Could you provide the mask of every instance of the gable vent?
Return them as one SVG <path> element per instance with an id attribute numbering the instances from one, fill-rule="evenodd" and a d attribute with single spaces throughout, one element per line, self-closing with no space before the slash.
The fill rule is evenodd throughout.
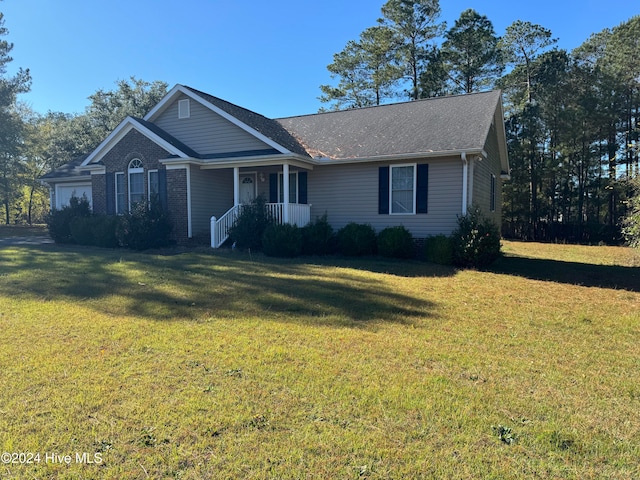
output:
<path id="1" fill-rule="evenodd" d="M 190 116 L 190 100 L 188 99 L 182 99 L 184 100 L 179 100 L 178 105 L 178 118 L 180 119 L 189 118 Z"/>

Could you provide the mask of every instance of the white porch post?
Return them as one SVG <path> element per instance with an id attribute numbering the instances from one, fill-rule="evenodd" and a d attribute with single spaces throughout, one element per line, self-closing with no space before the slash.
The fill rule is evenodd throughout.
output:
<path id="1" fill-rule="evenodd" d="M 288 224 L 289 222 L 289 166 L 286 162 L 283 165 L 283 204 L 284 202 L 283 209 L 283 223 Z"/>
<path id="2" fill-rule="evenodd" d="M 234 179 L 234 206 L 238 206 L 240 204 L 239 191 L 239 167 L 234 167 L 234 173 L 233 171 Z"/>

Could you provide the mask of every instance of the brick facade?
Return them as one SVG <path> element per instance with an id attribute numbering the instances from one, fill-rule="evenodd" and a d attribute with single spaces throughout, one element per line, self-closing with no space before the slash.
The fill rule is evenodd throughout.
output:
<path id="1" fill-rule="evenodd" d="M 173 226 L 172 238 L 179 244 L 184 244 L 188 238 L 188 219 L 187 196 L 187 170 L 184 168 L 167 170 L 167 197 L 168 208 Z"/>
<path id="2" fill-rule="evenodd" d="M 136 158 L 142 160 L 144 171 L 144 191 L 148 193 L 148 170 L 162 170 L 166 168 L 158 160 L 169 158 L 171 154 L 136 130 L 133 129 L 101 159 L 107 174 L 124 173 L 124 182 L 125 204 L 128 204 L 129 178 L 127 173 L 130 161 Z M 186 180 L 186 169 L 167 170 L 167 194 L 169 216 L 173 224 L 173 236 L 177 243 L 186 243 L 188 236 L 187 189 Z M 107 214 L 106 174 L 92 175 L 93 211 L 97 214 Z"/>
<path id="3" fill-rule="evenodd" d="M 97 175 L 91 175 L 92 185 L 92 203 L 93 213 L 102 215 L 106 213 L 106 180 L 104 174 Z"/>

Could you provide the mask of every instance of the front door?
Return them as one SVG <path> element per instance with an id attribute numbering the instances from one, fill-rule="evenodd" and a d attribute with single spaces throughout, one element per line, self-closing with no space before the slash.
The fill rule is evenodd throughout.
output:
<path id="1" fill-rule="evenodd" d="M 241 204 L 250 204 L 256 197 L 256 174 L 252 173 L 253 174 L 241 174 L 239 178 L 240 187 L 239 191 L 240 201 Z"/>

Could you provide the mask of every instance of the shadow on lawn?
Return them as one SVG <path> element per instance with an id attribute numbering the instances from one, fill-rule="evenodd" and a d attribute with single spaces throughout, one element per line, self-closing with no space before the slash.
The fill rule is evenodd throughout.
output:
<path id="1" fill-rule="evenodd" d="M 614 266 L 590 264 L 514 256 L 504 256 L 489 268 L 491 272 L 502 274 L 515 275 L 535 280 L 558 282 L 582 286 L 626 290 L 640 293 L 640 267 Z"/>
<path id="2" fill-rule="evenodd" d="M 367 265 L 377 266 L 386 271 L 402 272 L 402 262 L 354 261 L 354 265 L 332 266 L 320 262 L 313 264 L 300 261 L 281 261 L 244 255 L 216 255 L 193 253 L 166 256 L 134 253 L 128 251 L 43 245 L 0 250 L 0 289 L 5 295 L 34 297 L 43 302 L 61 298 L 74 302 L 85 302 L 86 306 L 114 316 L 130 315 L 159 320 L 262 317 L 282 321 L 312 322 L 318 325 L 364 327 L 378 321 L 413 324 L 422 319 L 434 317 L 434 302 L 402 292 L 390 282 L 404 281 L 399 277 L 375 275 L 368 271 Z M 436 275 L 453 275 L 453 269 L 434 269 Z M 404 263 L 404 268 L 410 270 L 417 268 Z"/>

